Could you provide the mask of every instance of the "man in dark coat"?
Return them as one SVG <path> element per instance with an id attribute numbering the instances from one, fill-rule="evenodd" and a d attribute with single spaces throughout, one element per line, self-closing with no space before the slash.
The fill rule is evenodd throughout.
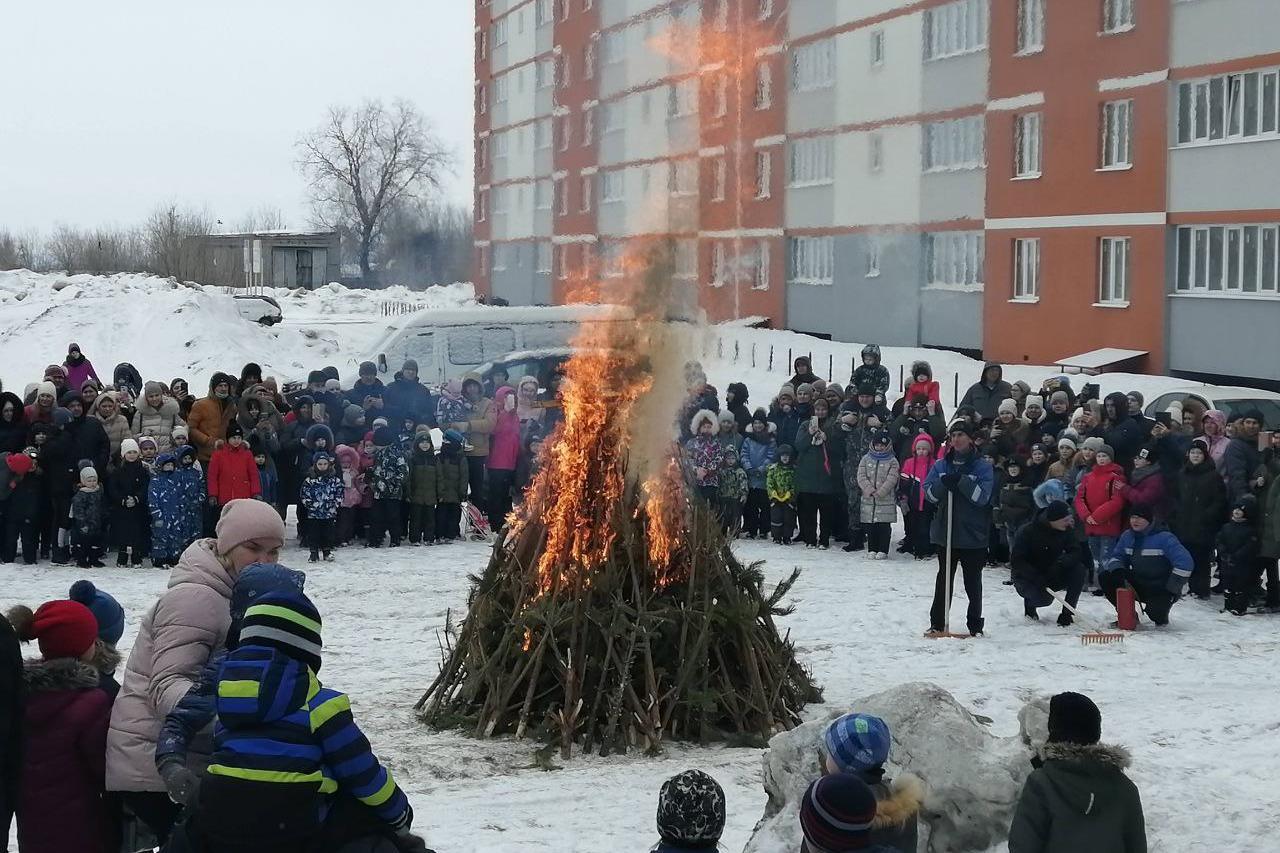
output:
<path id="1" fill-rule="evenodd" d="M 1002 379 L 1002 366 L 995 362 L 986 362 L 980 380 L 969 388 L 960 402 L 960 406 L 971 406 L 976 410 L 983 421 L 994 421 L 998 413 L 999 404 L 1004 400 L 1012 397 L 1012 386 Z"/>
<path id="2" fill-rule="evenodd" d="M 78 392 L 69 392 L 62 398 L 62 406 L 70 412 L 71 420 L 66 426 L 64 431 L 70 440 L 71 463 L 78 465 L 79 460 L 89 460 L 97 471 L 100 478 L 105 478 L 110 457 L 110 441 L 100 420 L 95 417 L 90 417 L 84 412 L 82 398 Z"/>
<path id="3" fill-rule="evenodd" d="M 945 457 L 935 463 L 924 483 L 926 499 L 937 506 L 930 529 L 930 541 L 938 547 L 939 566 L 930 616 L 930 633 L 940 633 L 948 628 L 946 614 L 951 603 L 946 598 L 948 573 L 953 581 L 958 564 L 963 569 L 963 581 L 968 599 L 967 624 L 970 634 L 977 635 L 983 631 L 981 572 L 985 564 L 992 520 L 991 505 L 995 482 L 993 466 L 974 446 L 970 425 L 958 420 L 949 430 L 950 448 Z M 946 553 L 949 542 L 952 561 L 947 565 Z"/>
<path id="4" fill-rule="evenodd" d="M 367 361 L 360 364 L 358 379 L 352 388 L 345 394 L 346 400 L 352 404 L 366 408 L 365 403 L 367 398 L 383 399 L 385 391 L 385 386 L 377 376 L 377 366 L 372 362 Z"/>
<path id="5" fill-rule="evenodd" d="M 436 403 L 427 387 L 420 382 L 418 364 L 416 360 L 406 359 L 395 379 L 385 387 L 383 394 L 384 406 L 384 414 L 389 422 L 399 427 L 404 420 L 411 418 L 417 423 L 424 423 L 432 426 L 436 424 Z"/>
<path id="6" fill-rule="evenodd" d="M 300 486 L 309 466 L 310 452 L 305 446 L 304 440 L 308 429 L 316 423 L 313 416 L 313 399 L 308 395 L 300 395 L 293 400 L 294 420 L 286 425 L 280 437 L 280 450 L 276 456 L 276 466 L 278 479 L 277 508 L 283 518 L 289 505 L 298 505 L 300 514 L 299 492 Z"/>
<path id="7" fill-rule="evenodd" d="M 1140 391 L 1131 391 L 1126 394 L 1128 413 L 1138 425 L 1143 437 L 1144 444 L 1150 439 L 1152 431 L 1155 425 L 1155 420 L 1144 415 L 1142 409 L 1144 402 L 1144 397 Z"/>
<path id="8" fill-rule="evenodd" d="M 928 434 L 932 439 L 936 447 L 945 439 L 946 426 L 941 413 L 936 404 L 932 404 L 924 395 L 919 394 L 909 401 L 905 411 L 893 420 L 888 427 L 892 438 L 896 457 L 900 460 L 910 457 L 915 439 L 922 434 Z"/>
<path id="9" fill-rule="evenodd" d="M 725 405 L 728 410 L 733 413 L 740 434 L 745 435 L 752 421 L 751 411 L 748 407 L 748 387 L 742 382 L 733 382 L 727 386 L 725 398 Z"/>
<path id="10" fill-rule="evenodd" d="M 1104 424 L 1093 431 L 1095 435 L 1101 437 L 1114 451 L 1113 460 L 1128 472 L 1132 470 L 1133 460 L 1143 445 L 1145 440 L 1142 425 L 1128 413 L 1129 399 L 1124 393 L 1115 392 L 1104 398 L 1103 406 L 1104 414 Z"/>
<path id="11" fill-rule="evenodd" d="M 1034 769 L 1022 790 L 1010 828 L 1009 853 L 1070 853 L 1147 853 L 1145 822 L 1139 790 L 1124 772 L 1131 760 L 1128 751 L 1121 747 L 1101 743 L 1101 713 L 1089 698 L 1077 693 L 1059 693 L 1050 700 L 1048 741 L 1032 761 Z"/>
<path id="12" fill-rule="evenodd" d="M 0 839 L 4 839 L 7 846 L 12 818 L 17 804 L 22 763 L 23 673 L 22 653 L 16 632 L 7 619 L 0 614 Z"/>
<path id="13" fill-rule="evenodd" d="M 1261 484 L 1255 478 L 1261 463 L 1261 452 L 1258 448 L 1258 435 L 1264 419 L 1259 410 L 1245 410 L 1236 422 L 1235 435 L 1228 444 L 1221 461 L 1220 468 L 1227 486 L 1229 504 L 1233 505 L 1242 498 L 1253 493 L 1253 487 Z"/>
<path id="14" fill-rule="evenodd" d="M 1019 529 L 1012 544 L 1010 562 L 1015 589 L 1024 601 L 1024 611 L 1027 618 L 1038 622 L 1037 608 L 1052 605 L 1053 597 L 1047 590 L 1064 591 L 1067 604 L 1072 608 L 1076 606 L 1086 578 L 1086 569 L 1073 531 L 1074 519 L 1070 506 L 1062 501 L 1054 501 L 1036 514 L 1033 520 Z M 1064 607 L 1058 617 L 1058 624 L 1064 627 L 1073 623 L 1072 611 Z"/>

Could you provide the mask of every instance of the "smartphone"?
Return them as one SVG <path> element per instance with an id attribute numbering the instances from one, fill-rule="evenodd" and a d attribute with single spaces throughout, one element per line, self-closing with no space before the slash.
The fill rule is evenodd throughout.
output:
<path id="1" fill-rule="evenodd" d="M 1166 411 L 1167 412 L 1160 412 L 1155 415 L 1155 421 L 1167 428 L 1172 428 L 1173 423 L 1172 418 L 1172 414 Z"/>

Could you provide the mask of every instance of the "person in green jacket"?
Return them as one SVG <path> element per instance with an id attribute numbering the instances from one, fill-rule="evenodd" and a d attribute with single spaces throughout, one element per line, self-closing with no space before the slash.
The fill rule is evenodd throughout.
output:
<path id="1" fill-rule="evenodd" d="M 796 516 L 795 499 L 795 482 L 794 449 L 786 443 L 779 445 L 777 453 L 777 461 L 769 465 L 766 470 L 766 489 L 770 504 L 770 523 L 772 538 L 776 544 L 790 545 L 795 529 Z"/>
<path id="2" fill-rule="evenodd" d="M 827 549 L 834 530 L 835 510 L 836 478 L 842 476 L 844 457 L 838 419 L 832 417 L 825 397 L 813 401 L 813 416 L 799 426 L 796 442 L 797 458 L 795 479 L 800 535 L 806 546 Z"/>
<path id="3" fill-rule="evenodd" d="M 1099 709 L 1087 696 L 1067 691 L 1051 697 L 1048 742 L 1032 762 L 1035 767 L 1024 786 L 1010 828 L 1009 853 L 1144 853 L 1147 849 L 1144 816 L 1139 791 L 1124 772 L 1131 760 L 1126 748 L 1101 743 L 1101 718 Z"/>
<path id="4" fill-rule="evenodd" d="M 409 543 L 434 545 L 436 541 L 436 529 L 435 522 L 439 491 L 439 469 L 437 457 L 430 432 L 425 430 L 415 434 L 407 484 L 407 495 L 409 515 Z"/>

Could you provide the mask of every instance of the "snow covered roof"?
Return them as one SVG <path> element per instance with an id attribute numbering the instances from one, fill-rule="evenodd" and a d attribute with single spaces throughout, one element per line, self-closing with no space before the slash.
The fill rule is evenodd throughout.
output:
<path id="1" fill-rule="evenodd" d="M 1102 348 L 1055 361 L 1056 366 L 1064 368 L 1075 368 L 1083 370 L 1094 370 L 1147 355 L 1147 351 L 1113 348 Z"/>

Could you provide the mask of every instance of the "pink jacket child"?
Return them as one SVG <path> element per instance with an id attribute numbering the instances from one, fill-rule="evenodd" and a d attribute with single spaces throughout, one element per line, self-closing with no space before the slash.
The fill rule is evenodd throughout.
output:
<path id="1" fill-rule="evenodd" d="M 926 510 L 926 501 L 923 485 L 934 464 L 934 442 L 928 434 L 918 435 L 912 445 L 912 455 L 901 463 L 899 494 L 903 502 L 904 511 L 920 512 Z M 924 450 L 923 455 L 916 451 Z"/>
<path id="2" fill-rule="evenodd" d="M 911 364 L 911 381 L 904 393 L 904 399 L 909 401 L 917 394 L 924 395 L 941 408 L 940 391 L 940 384 L 933 379 L 932 370 L 928 362 L 918 361 Z"/>
<path id="3" fill-rule="evenodd" d="M 486 466 L 492 470 L 515 471 L 520 449 L 520 424 L 517 408 L 516 392 L 507 385 L 499 388 L 495 394 L 494 407 L 497 413 L 495 429 L 490 438 L 490 450 Z"/>
<path id="4" fill-rule="evenodd" d="M 359 487 L 361 498 L 359 508 L 370 509 L 373 505 L 373 495 L 368 471 L 374 467 L 373 444 L 373 434 L 371 431 L 366 433 L 359 447 Z"/>
<path id="5" fill-rule="evenodd" d="M 354 508 L 360 506 L 363 498 L 362 490 L 364 486 L 364 481 L 360 453 L 354 448 L 347 445 L 337 445 L 335 452 L 343 479 L 344 491 L 341 506 L 345 508 Z"/>

